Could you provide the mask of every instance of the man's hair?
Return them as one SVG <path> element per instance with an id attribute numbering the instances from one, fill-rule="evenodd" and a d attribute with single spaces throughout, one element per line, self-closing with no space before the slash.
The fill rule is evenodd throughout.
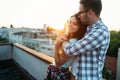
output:
<path id="1" fill-rule="evenodd" d="M 102 4 L 101 0 L 80 0 L 80 4 L 82 4 L 85 10 L 89 10 L 90 9 L 95 12 L 96 16 L 98 16 L 99 18 L 102 8 Z"/>

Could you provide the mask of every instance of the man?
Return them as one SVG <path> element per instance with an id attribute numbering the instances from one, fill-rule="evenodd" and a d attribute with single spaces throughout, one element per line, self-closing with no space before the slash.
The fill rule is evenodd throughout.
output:
<path id="1" fill-rule="evenodd" d="M 79 11 L 78 16 L 83 24 L 88 25 L 87 30 L 83 38 L 72 44 L 69 44 L 67 41 L 67 37 L 64 35 L 62 35 L 62 38 L 58 40 L 58 43 L 62 43 L 63 48 L 64 46 L 64 50 L 66 54 L 66 55 L 71 56 L 76 56 L 75 60 L 74 60 L 72 68 L 72 72 L 75 76 L 75 79 L 78 80 L 102 80 L 102 71 L 104 64 L 104 62 L 106 54 L 110 40 L 110 37 L 109 32 L 107 28 L 104 24 L 100 18 L 100 14 L 102 9 L 102 5 L 101 0 L 81 0 L 80 3 L 80 7 Z"/>

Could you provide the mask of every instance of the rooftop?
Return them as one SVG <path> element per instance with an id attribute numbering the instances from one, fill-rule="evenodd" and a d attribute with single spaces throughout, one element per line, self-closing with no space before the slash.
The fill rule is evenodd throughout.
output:
<path id="1" fill-rule="evenodd" d="M 32 78 L 32 76 L 24 74 L 22 74 L 24 73 L 20 71 L 24 69 L 20 68 L 22 69 L 18 69 L 17 64 L 15 64 L 13 60 L 0 60 L 0 80 L 34 80 L 36 79 Z"/>
<path id="2" fill-rule="evenodd" d="M 0 80 L 44 80 L 44 79 L 46 75 L 46 71 L 48 63 L 49 65 L 53 60 L 53 58 L 47 55 L 36 51 L 26 47 L 19 44 L 0 44 L 0 50 L 1 48 L 0 53 Z"/>

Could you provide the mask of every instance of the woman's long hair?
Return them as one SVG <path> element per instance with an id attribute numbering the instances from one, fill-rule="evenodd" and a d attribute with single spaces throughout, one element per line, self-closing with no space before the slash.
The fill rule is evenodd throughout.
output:
<path id="1" fill-rule="evenodd" d="M 87 26 L 82 24 L 81 20 L 80 19 L 79 17 L 78 19 L 78 14 L 76 14 L 72 16 L 69 18 L 75 17 L 78 23 L 79 29 L 78 28 L 77 32 L 73 33 L 68 33 L 68 37 L 69 39 L 74 38 L 78 39 L 76 40 L 82 39 L 87 29 Z"/>

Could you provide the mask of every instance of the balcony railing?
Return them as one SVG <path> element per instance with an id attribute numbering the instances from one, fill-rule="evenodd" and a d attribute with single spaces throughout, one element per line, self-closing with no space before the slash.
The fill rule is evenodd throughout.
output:
<path id="1" fill-rule="evenodd" d="M 23 70 L 27 70 L 25 71 L 36 79 L 39 80 L 44 80 L 46 73 L 47 65 L 51 63 L 52 62 L 54 58 L 42 53 L 36 51 L 26 47 L 16 43 L 14 44 L 0 44 L 0 60 L 3 60 L 12 59 L 23 68 L 25 69 Z"/>

